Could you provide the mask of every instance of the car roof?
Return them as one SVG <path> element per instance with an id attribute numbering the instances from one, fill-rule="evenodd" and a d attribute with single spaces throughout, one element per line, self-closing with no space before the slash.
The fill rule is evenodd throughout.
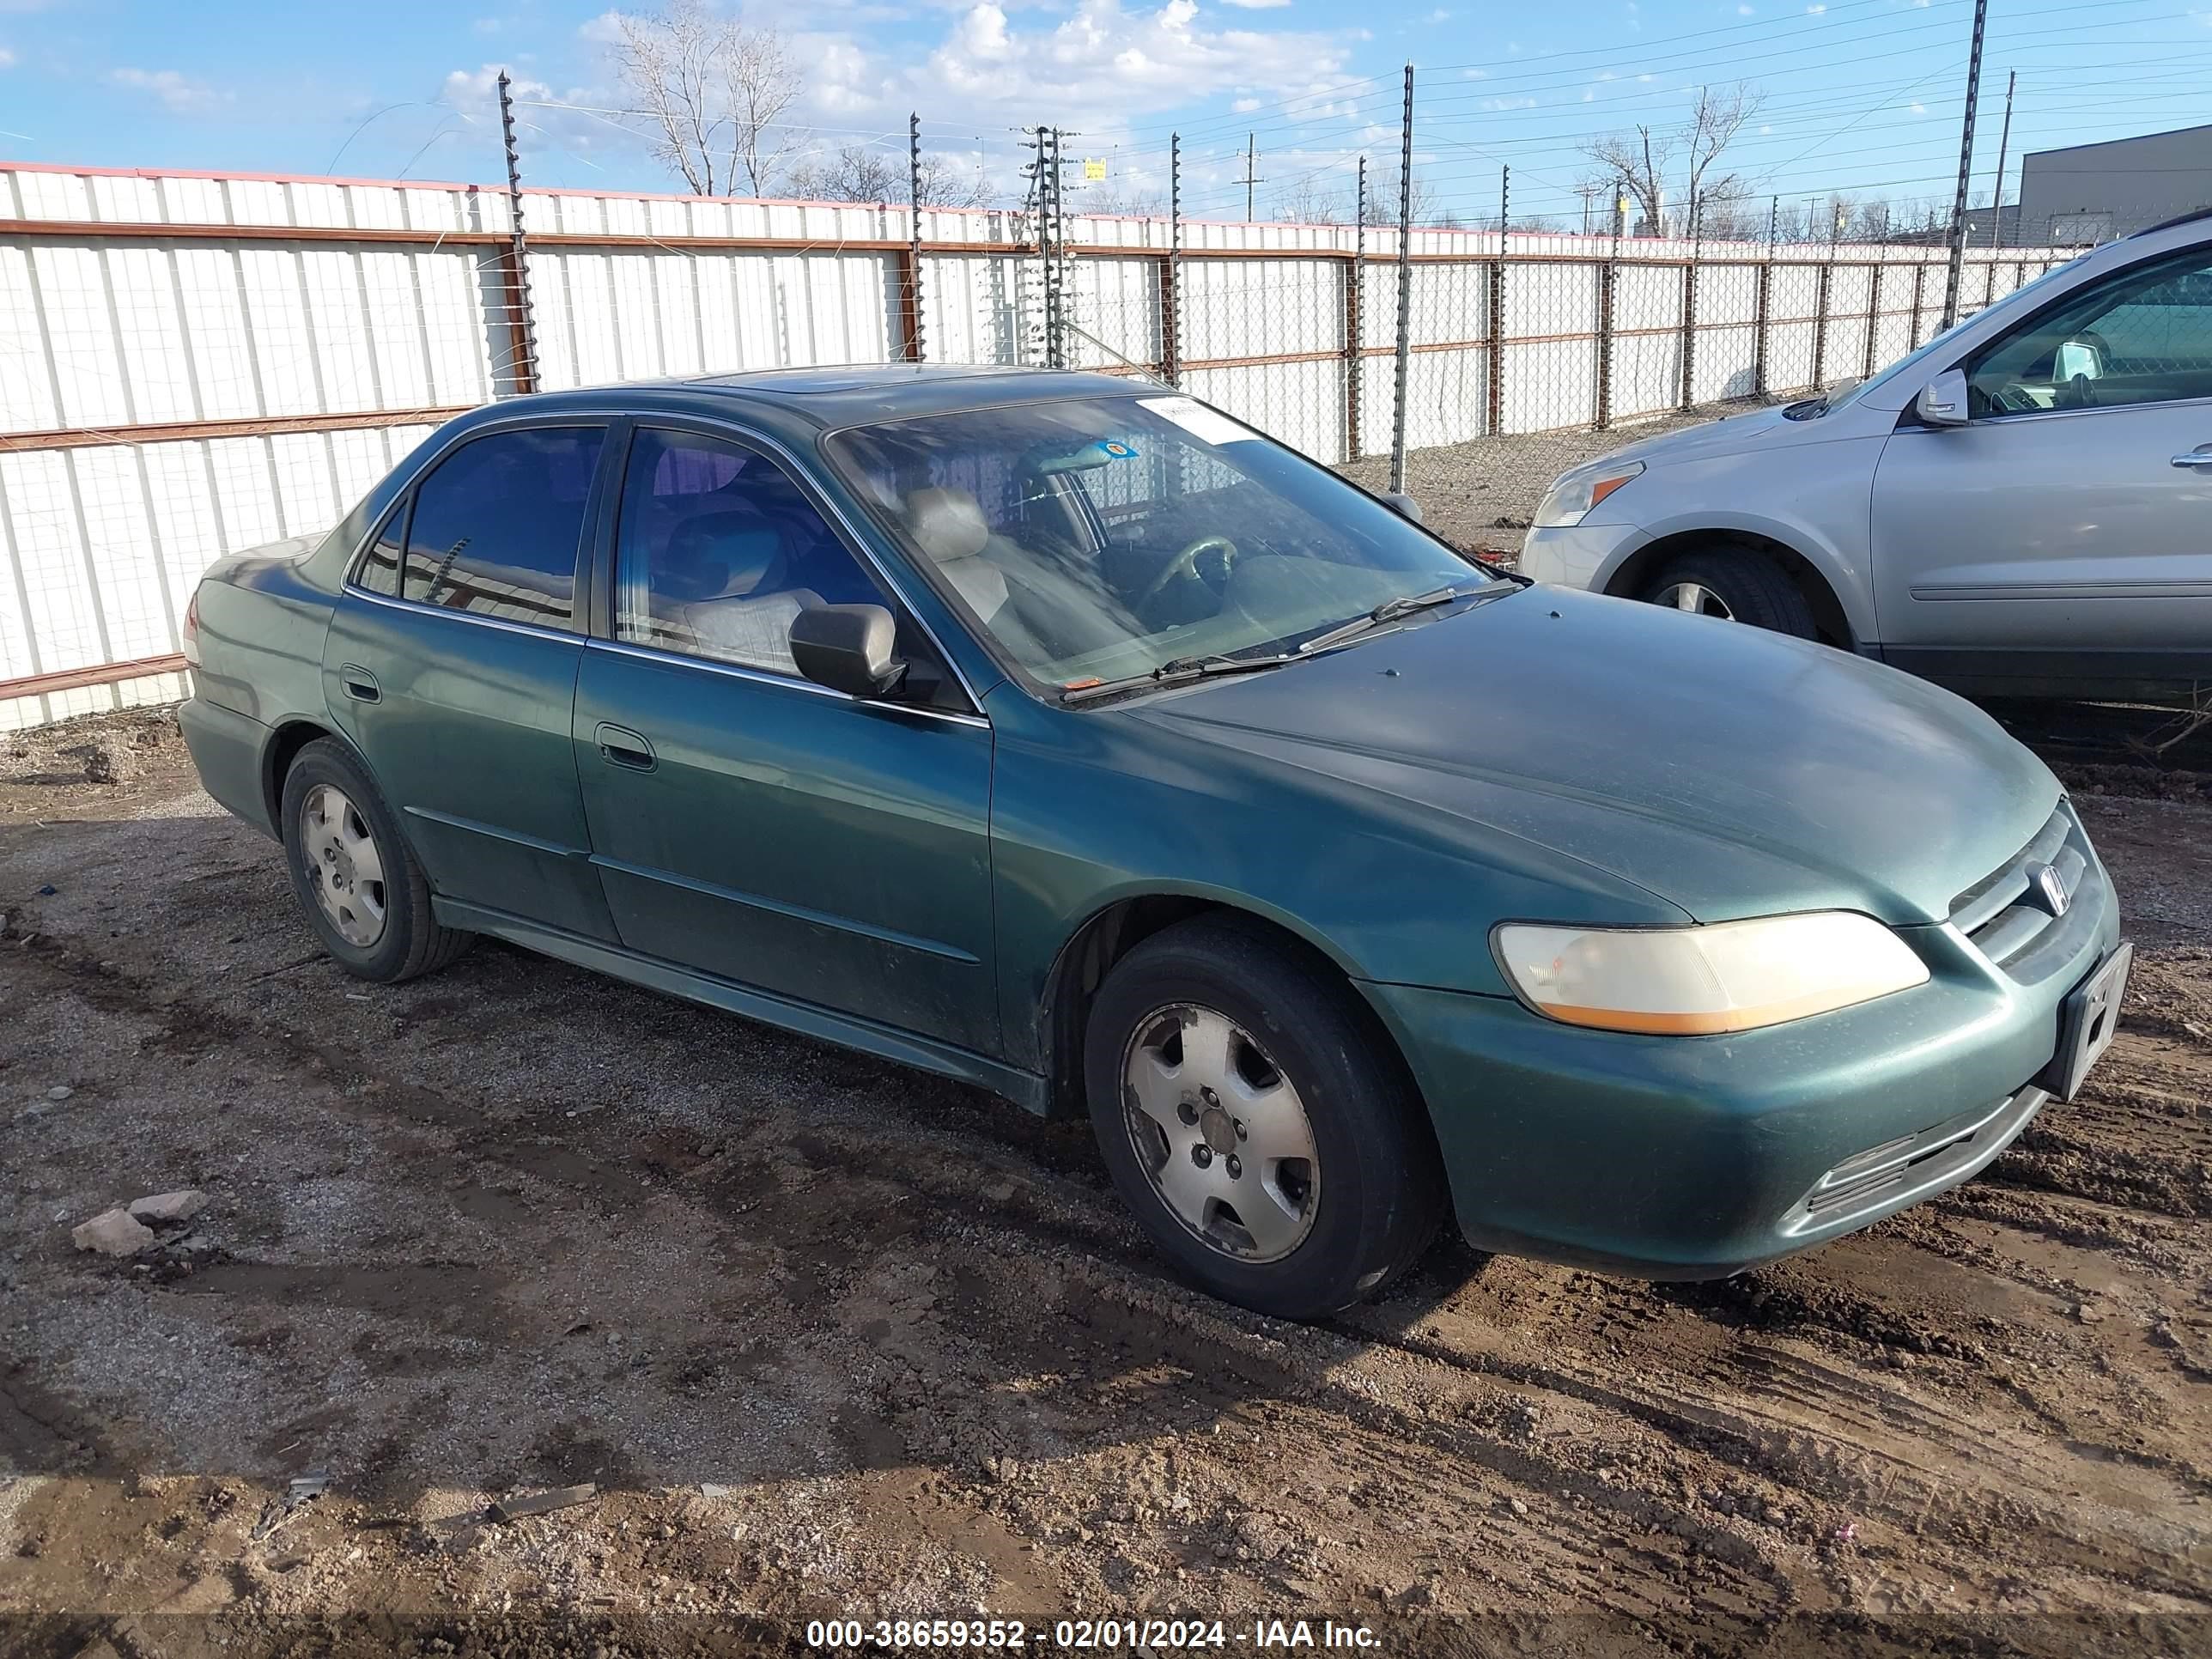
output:
<path id="1" fill-rule="evenodd" d="M 610 402 L 663 411 L 690 407 L 705 411 L 741 403 L 757 413 L 795 416 L 826 428 L 956 410 L 1070 398 L 1124 397 L 1164 390 L 1143 380 L 1091 372 L 988 366 L 876 363 L 826 367 L 780 368 L 621 384 L 540 394 L 497 405 L 506 414 L 528 407 L 550 410 L 568 404 L 586 403 L 603 410 Z"/>

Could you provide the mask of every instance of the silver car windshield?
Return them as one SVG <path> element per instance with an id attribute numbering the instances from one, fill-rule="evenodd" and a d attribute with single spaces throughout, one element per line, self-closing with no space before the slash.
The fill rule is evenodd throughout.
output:
<path id="1" fill-rule="evenodd" d="M 1146 675 L 1181 659 L 1285 650 L 1390 601 L 1495 579 L 1389 507 L 1319 465 L 1194 399 L 1164 391 L 945 413 L 841 431 L 825 444 L 830 459 L 892 532 L 1024 673 L 1046 688 L 1074 688 Z"/>

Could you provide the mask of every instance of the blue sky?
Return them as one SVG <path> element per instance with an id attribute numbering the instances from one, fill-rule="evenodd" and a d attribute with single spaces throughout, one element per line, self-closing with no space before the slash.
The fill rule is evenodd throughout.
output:
<path id="1" fill-rule="evenodd" d="M 1018 129 L 1045 118 L 1079 132 L 1066 150 L 1109 162 L 1107 192 L 1144 198 L 1164 191 L 1169 131 L 1183 131 L 1187 210 L 1195 216 L 1243 217 L 1242 146 L 1256 133 L 1259 217 L 1302 198 L 1346 197 L 1358 154 L 1395 169 L 1401 65 L 1416 63 L 1418 167 L 1437 204 L 1471 218 L 1495 213 L 1500 163 L 1514 166 L 1513 212 L 1580 224 L 1581 143 L 1602 133 L 1679 121 L 1700 85 L 1749 84 L 1764 100 L 1724 164 L 1792 201 L 1830 189 L 1902 204 L 1950 196 L 1972 0 L 1565 0 L 1509 7 L 1459 0 L 758 0 L 744 16 L 786 33 L 806 87 L 782 137 L 794 149 L 859 142 L 904 150 L 906 112 L 920 111 L 927 143 L 1000 189 L 1010 187 Z M 677 188 L 617 112 L 625 106 L 607 61 L 607 7 L 556 0 L 373 0 L 365 5 L 235 0 L 0 0 L 0 157 L 52 163 L 491 180 L 501 168 L 489 80 L 505 64 L 526 90 L 525 169 L 532 183 L 580 188 Z M 1980 201 L 1992 187 L 2007 71 L 2020 72 L 2011 154 L 2046 148 L 2212 119 L 2212 0 L 1992 0 L 1974 190 Z"/>

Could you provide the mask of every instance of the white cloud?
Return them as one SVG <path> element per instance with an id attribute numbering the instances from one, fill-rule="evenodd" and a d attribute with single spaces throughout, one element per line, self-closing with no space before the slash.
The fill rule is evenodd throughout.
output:
<path id="1" fill-rule="evenodd" d="M 1235 100 L 1231 106 L 1233 113 L 1249 113 L 1255 111 L 1262 107 L 1261 101 L 1255 98 L 1246 97 Z"/>
<path id="2" fill-rule="evenodd" d="M 4 47 L 0 47 L 0 70 L 12 66 L 16 60 L 13 52 Z"/>
<path id="3" fill-rule="evenodd" d="M 115 84 L 149 94 L 171 112 L 181 114 L 203 114 L 233 100 L 234 95 L 173 70 L 149 70 L 125 66 L 111 71 L 108 79 Z"/>
<path id="4" fill-rule="evenodd" d="M 1915 116 L 1924 115 L 1927 112 L 1926 106 L 1923 103 L 1917 100 L 1909 104 L 1909 112 Z"/>
<path id="5" fill-rule="evenodd" d="M 1291 3 L 1291 0 L 1224 0 L 1224 3 L 1243 9 L 1268 9 L 1286 7 Z"/>
<path id="6" fill-rule="evenodd" d="M 1806 9 L 1807 15 L 1825 15 L 1828 9 L 1826 3 L 1814 3 L 1807 6 Z"/>
<path id="7" fill-rule="evenodd" d="M 1737 15 L 1747 17 L 1755 15 L 1755 8 L 1748 3 L 1737 5 Z"/>

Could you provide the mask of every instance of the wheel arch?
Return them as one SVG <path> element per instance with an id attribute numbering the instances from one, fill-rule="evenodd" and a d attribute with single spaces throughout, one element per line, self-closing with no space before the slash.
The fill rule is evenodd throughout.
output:
<path id="1" fill-rule="evenodd" d="M 280 842 L 284 836 L 282 806 L 285 780 L 298 754 L 311 743 L 327 738 L 339 743 L 373 783 L 375 778 L 356 746 L 346 734 L 334 726 L 309 716 L 299 716 L 279 722 L 264 744 L 262 764 L 261 789 L 270 825 Z"/>
<path id="2" fill-rule="evenodd" d="M 1036 1018 L 1048 1088 L 1048 1115 L 1056 1118 L 1084 1115 L 1083 1054 L 1090 1012 L 1097 991 L 1114 965 L 1145 940 L 1180 922 L 1201 917 L 1221 918 L 1301 956 L 1343 988 L 1382 1053 L 1399 1066 L 1419 1097 L 1418 1084 L 1395 1035 L 1359 988 L 1351 965 L 1326 943 L 1259 909 L 1218 896 L 1162 890 L 1120 896 L 1097 908 L 1071 933 L 1054 958 Z"/>
<path id="3" fill-rule="evenodd" d="M 1808 556 L 1791 543 L 1757 529 L 1714 526 L 1679 530 L 1640 544 L 1609 573 L 1601 591 L 1616 596 L 1635 599 L 1673 557 L 1695 550 L 1718 547 L 1739 550 L 1747 556 L 1763 556 L 1781 568 L 1804 595 L 1823 641 L 1844 650 L 1856 650 L 1869 631 L 1855 623 L 1838 583 L 1823 562 Z"/>

